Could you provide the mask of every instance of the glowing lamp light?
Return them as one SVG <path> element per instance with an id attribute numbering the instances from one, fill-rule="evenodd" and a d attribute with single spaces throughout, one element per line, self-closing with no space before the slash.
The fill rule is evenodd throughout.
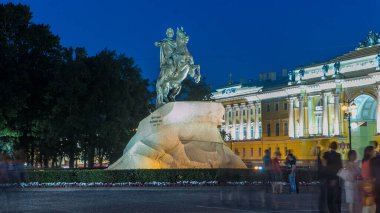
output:
<path id="1" fill-rule="evenodd" d="M 351 123 L 351 128 L 354 129 L 358 127 L 359 126 L 358 123 L 354 122 Z"/>
<path id="2" fill-rule="evenodd" d="M 347 111 L 348 109 L 348 107 L 345 103 L 342 107 L 343 112 L 344 111 Z"/>
<path id="3" fill-rule="evenodd" d="M 260 167 L 256 166 L 254 168 L 255 170 L 259 170 L 257 169 Z"/>

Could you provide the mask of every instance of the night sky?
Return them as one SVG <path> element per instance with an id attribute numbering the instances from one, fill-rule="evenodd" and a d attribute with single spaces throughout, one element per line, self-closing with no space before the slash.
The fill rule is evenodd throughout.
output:
<path id="1" fill-rule="evenodd" d="M 158 76 L 159 68 L 159 49 L 152 44 L 165 37 L 166 27 L 172 27 L 183 26 L 190 37 L 188 47 L 194 58 L 196 64 L 200 64 L 202 73 L 214 89 L 227 83 L 231 71 L 234 82 L 239 82 L 243 80 L 257 78 L 259 72 L 274 71 L 279 72 L 284 68 L 293 69 L 299 66 L 327 60 L 354 49 L 360 41 L 364 39 L 370 30 L 380 33 L 380 1 L 362 1 L 356 0 L 334 1 L 330 0 L 322 1 L 292 1 L 210 0 L 149 1 L 145 0 L 126 1 L 74 0 L 56 1 L 35 0 L 21 2 L 29 5 L 34 15 L 33 22 L 51 25 L 52 32 L 59 35 L 64 46 L 85 47 L 91 56 L 105 48 L 111 49 L 128 56 L 132 56 L 142 71 L 143 76 L 153 81 Z"/>

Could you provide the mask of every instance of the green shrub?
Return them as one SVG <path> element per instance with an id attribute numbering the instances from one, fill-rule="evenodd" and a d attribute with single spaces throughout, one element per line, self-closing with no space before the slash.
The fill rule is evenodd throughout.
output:
<path id="1" fill-rule="evenodd" d="M 74 182 L 89 183 L 96 182 L 111 183 L 134 182 L 169 182 L 173 183 L 181 181 L 217 181 L 221 183 L 226 182 L 234 182 L 241 181 L 256 182 L 265 180 L 265 176 L 263 172 L 246 169 L 170 169 L 152 170 L 148 169 L 134 170 L 98 170 L 74 169 L 68 170 L 52 170 L 30 171 L 26 172 L 27 180 L 29 182 L 38 182 L 42 183 L 55 182 Z M 299 169 L 297 171 L 298 181 L 311 182 L 317 180 L 317 174 L 315 170 L 307 169 Z M 288 180 L 287 176 L 288 172 L 284 171 L 283 176 L 284 181 Z"/>

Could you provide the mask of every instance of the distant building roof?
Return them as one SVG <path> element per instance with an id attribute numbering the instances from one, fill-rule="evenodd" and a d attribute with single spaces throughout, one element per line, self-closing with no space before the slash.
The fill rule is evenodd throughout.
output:
<path id="1" fill-rule="evenodd" d="M 364 57 L 380 53 L 380 46 L 378 43 L 378 45 L 367 47 L 362 48 L 358 48 L 354 50 L 342 55 L 328 61 L 323 62 L 306 66 L 300 67 L 302 70 L 302 68 L 306 68 L 318 66 L 325 64 L 333 63 L 341 61 L 350 60 L 352 59 Z"/>

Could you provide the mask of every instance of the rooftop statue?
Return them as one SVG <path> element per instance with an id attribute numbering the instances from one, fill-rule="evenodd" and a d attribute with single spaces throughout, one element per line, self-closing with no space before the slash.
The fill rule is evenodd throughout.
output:
<path id="1" fill-rule="evenodd" d="M 200 74 L 200 66 L 194 64 L 193 58 L 188 49 L 187 48 L 187 44 L 189 40 L 189 37 L 186 33 L 182 27 L 177 29 L 175 41 L 173 38 L 174 34 L 173 28 L 168 28 L 166 33 L 168 37 L 160 41 L 155 43 L 155 46 L 160 47 L 160 73 L 156 85 L 157 98 L 156 99 L 156 106 L 157 108 L 169 102 L 175 101 L 175 98 L 179 93 L 181 89 L 181 83 L 188 75 L 194 79 L 196 83 L 199 83 L 201 75 Z M 197 69 L 197 73 L 195 72 Z"/>
<path id="2" fill-rule="evenodd" d="M 379 34 L 372 31 L 371 30 L 368 34 L 367 38 L 364 41 L 360 42 L 359 43 L 359 48 L 369 47 L 375 45 L 379 44 L 380 42 L 380 38 Z"/>

